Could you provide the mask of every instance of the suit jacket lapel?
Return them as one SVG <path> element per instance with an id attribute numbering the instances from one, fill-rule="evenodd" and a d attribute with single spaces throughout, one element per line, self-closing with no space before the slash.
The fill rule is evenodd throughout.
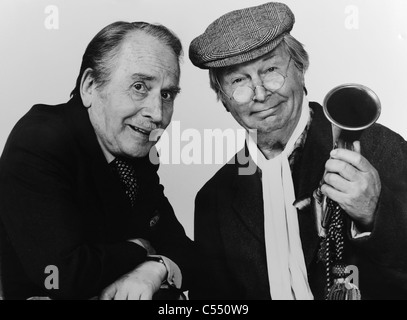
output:
<path id="1" fill-rule="evenodd" d="M 261 299 L 270 299 L 270 293 L 268 280 L 267 265 L 265 250 L 264 229 L 263 201 L 261 180 L 257 171 L 251 175 L 239 175 L 239 171 L 240 165 L 236 164 L 232 167 L 234 172 L 230 174 L 233 178 L 232 183 L 226 189 L 221 191 L 220 196 L 219 216 L 222 240 L 225 247 L 226 258 L 233 267 L 231 271 L 245 289 L 244 295 Z M 256 168 L 255 163 L 250 163 Z"/>
<path id="2" fill-rule="evenodd" d="M 122 188 L 120 182 L 111 170 L 101 149 L 95 133 L 90 121 L 88 113 L 86 109 L 83 105 L 80 98 L 74 98 L 69 101 L 67 111 L 79 146 L 83 161 L 88 163 L 87 167 L 91 168 L 91 173 L 94 183 L 95 190 L 90 190 L 89 194 L 98 193 L 98 198 L 105 214 L 106 225 L 108 225 L 110 230 L 116 230 L 114 224 L 121 223 L 120 217 L 131 215 L 131 208 L 130 203 L 126 197 L 125 192 L 121 192 Z M 123 237 L 126 237 L 126 233 L 123 229 Z"/>
<path id="3" fill-rule="evenodd" d="M 294 175 L 294 182 L 297 200 L 299 199 L 312 196 L 313 191 L 317 188 L 322 178 L 325 168 L 325 163 L 330 158 L 329 154 L 332 149 L 332 135 L 331 126 L 324 116 L 322 111 L 322 107 L 315 103 L 310 103 L 310 107 L 313 109 L 314 113 L 313 119 L 308 133 L 301 160 L 295 164 Z"/>
<path id="4" fill-rule="evenodd" d="M 293 177 L 296 194 L 296 199 L 311 198 L 314 190 L 318 187 L 323 175 L 326 161 L 329 159 L 329 153 L 332 148 L 332 137 L 331 126 L 323 114 L 321 106 L 315 103 L 311 103 L 310 106 L 314 111 L 314 115 L 300 161 L 296 162 L 294 170 Z M 258 172 L 252 175 L 240 175 L 236 172 L 234 184 L 233 208 L 239 218 L 253 236 L 257 240 L 264 246 L 264 220 L 262 188 L 261 179 Z M 314 214 L 310 207 L 308 207 L 302 210 L 298 210 L 298 218 L 304 255 L 307 267 L 312 262 L 319 244 L 319 239 L 316 227 L 316 222 Z M 240 168 L 236 159 L 236 167 Z M 241 152 L 247 152 L 244 148 Z"/>
<path id="5" fill-rule="evenodd" d="M 325 171 L 325 164 L 329 157 L 330 150 L 332 149 L 332 135 L 331 126 L 323 114 L 321 106 L 315 103 L 309 103 L 314 112 L 312 123 L 310 127 L 304 147 L 301 160 L 295 164 L 293 181 L 295 186 L 297 200 L 307 198 L 312 199 L 313 193 L 318 187 Z M 308 266 L 312 261 L 318 248 L 319 240 L 315 216 L 312 209 L 309 205 L 308 207 L 298 211 L 298 218 L 301 238 L 306 265 Z"/>
<path id="6" fill-rule="evenodd" d="M 234 188 L 233 203 L 233 207 L 238 216 L 247 229 L 256 239 L 262 243 L 264 243 L 264 220 L 263 205 L 262 186 L 260 176 L 257 170 L 253 175 L 239 175 L 239 167 L 241 167 L 237 159 L 236 160 L 237 165 L 236 168 L 236 173 L 233 184 Z M 248 160 L 252 166 L 257 167 L 249 156 Z M 243 148 L 240 152 L 247 152 Z M 242 158 L 238 156 L 238 160 Z"/>

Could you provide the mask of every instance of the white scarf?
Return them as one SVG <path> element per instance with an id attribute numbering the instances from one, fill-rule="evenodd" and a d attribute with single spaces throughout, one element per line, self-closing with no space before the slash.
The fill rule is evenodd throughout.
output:
<path id="1" fill-rule="evenodd" d="M 273 300 L 312 300 L 313 296 L 309 286 L 299 230 L 297 211 L 293 204 L 295 200 L 294 187 L 288 158 L 293 151 L 294 145 L 305 129 L 309 119 L 309 106 L 307 100 L 304 96 L 300 119 L 284 150 L 273 159 L 267 160 L 251 137 L 248 138 L 248 147 L 251 157 L 262 171 L 262 178 L 266 253 L 271 296 Z"/>

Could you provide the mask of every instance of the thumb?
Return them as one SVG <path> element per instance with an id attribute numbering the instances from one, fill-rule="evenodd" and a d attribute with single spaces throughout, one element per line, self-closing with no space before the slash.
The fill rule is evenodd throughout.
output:
<path id="1" fill-rule="evenodd" d="M 361 146 L 360 141 L 354 141 L 353 144 L 353 149 L 355 150 L 352 150 L 358 153 L 361 154 Z"/>

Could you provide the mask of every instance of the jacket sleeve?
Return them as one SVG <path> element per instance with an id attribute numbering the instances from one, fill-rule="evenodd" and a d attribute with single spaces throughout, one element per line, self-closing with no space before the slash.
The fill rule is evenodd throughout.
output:
<path id="1" fill-rule="evenodd" d="M 407 281 L 407 167 L 407 142 L 401 137 L 395 134 L 386 128 L 380 127 L 381 129 L 371 133 L 371 139 L 375 144 L 374 148 L 367 148 L 366 153 L 366 157 L 378 171 L 381 181 L 382 188 L 375 216 L 375 221 L 371 236 L 353 240 L 353 243 L 362 250 L 360 251 L 376 264 L 398 273 L 403 272 Z"/>
<path id="2" fill-rule="evenodd" d="M 231 278 L 231 273 L 227 266 L 226 258 L 222 248 L 222 242 L 217 215 L 217 200 L 215 189 L 207 185 L 200 190 L 197 195 L 195 201 L 194 241 L 196 242 L 198 252 L 201 258 L 201 262 L 199 265 L 199 276 L 191 287 L 189 295 L 192 300 L 222 300 L 226 297 L 231 300 L 241 292 L 235 286 Z"/>
<path id="3" fill-rule="evenodd" d="M 97 295 L 108 285 L 122 275 L 136 267 L 139 263 L 145 260 L 146 251 L 138 245 L 128 242 L 108 244 L 95 243 L 87 237 L 83 222 L 73 191 L 75 187 L 73 165 L 69 163 L 70 144 L 69 133 L 63 131 L 61 123 L 45 121 L 20 121 L 11 134 L 4 150 L 0 165 L 0 216 L 6 234 L 20 261 L 25 272 L 33 283 L 45 290 L 44 283 L 46 276 L 44 272 L 47 266 L 57 266 L 59 273 L 59 289 L 46 292 L 54 298 L 89 298 Z"/>
<path id="4" fill-rule="evenodd" d="M 159 217 L 158 221 L 150 220 L 150 231 L 146 236 L 158 254 L 166 257 L 172 260 L 180 269 L 182 276 L 182 284 L 181 289 L 184 291 L 188 289 L 191 283 L 197 277 L 196 268 L 199 263 L 200 258 L 197 254 L 194 242 L 187 236 L 183 227 L 177 218 L 175 213 L 170 203 L 164 193 L 164 188 L 160 183 L 158 173 L 157 175 L 158 165 L 153 168 L 150 167 L 151 171 L 144 173 L 148 176 L 149 190 L 151 190 L 152 197 L 149 201 L 157 208 L 157 213 Z M 156 223 L 153 227 L 151 223 Z"/>

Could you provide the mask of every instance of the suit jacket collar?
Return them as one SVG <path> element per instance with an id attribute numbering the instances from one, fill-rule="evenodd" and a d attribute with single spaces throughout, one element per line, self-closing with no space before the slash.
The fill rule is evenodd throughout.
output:
<path id="1" fill-rule="evenodd" d="M 329 154 L 332 148 L 332 132 L 331 125 L 327 120 L 320 105 L 316 103 L 309 103 L 314 112 L 313 120 L 308 133 L 307 139 L 304 146 L 302 157 L 294 166 L 293 177 L 297 200 L 306 199 L 313 200 L 313 191 L 318 188 L 323 176 L 325 169 L 325 163 L 330 158 Z M 320 241 L 317 230 L 317 222 L 311 205 L 302 210 L 298 210 L 298 218 L 300 230 L 300 235 L 302 243 L 304 255 L 307 266 L 311 263 L 315 256 Z"/>
<path id="2" fill-rule="evenodd" d="M 66 113 L 69 124 L 72 129 L 74 137 L 80 150 L 78 155 L 82 158 L 78 161 L 84 162 L 89 171 L 93 179 L 95 191 L 98 195 L 101 202 L 101 207 L 104 209 L 106 222 L 115 225 L 115 219 L 109 213 L 129 213 L 131 209 L 130 204 L 123 191 L 119 181 L 110 167 L 100 146 L 94 129 L 90 121 L 88 111 L 84 106 L 80 97 L 73 97 L 67 104 Z"/>
<path id="3" fill-rule="evenodd" d="M 85 163 L 93 178 L 95 191 L 98 195 L 101 202 L 101 206 L 105 213 L 106 224 L 111 226 L 113 231 L 120 229 L 121 222 L 119 217 L 128 220 L 135 216 L 139 217 L 149 214 L 151 207 L 157 205 L 157 201 L 151 199 L 156 192 L 158 181 L 157 174 L 158 166 L 151 163 L 148 155 L 142 158 L 128 159 L 135 169 L 140 187 L 136 206 L 132 208 L 129 200 L 117 175 L 110 167 L 100 146 L 94 129 L 90 121 L 88 111 L 84 106 L 80 97 L 74 97 L 67 103 L 66 114 L 73 132 L 74 138 L 79 146 L 80 152 L 80 161 Z M 123 239 L 128 239 L 128 233 L 134 233 L 134 230 L 123 230 Z"/>
<path id="4" fill-rule="evenodd" d="M 66 113 L 69 123 L 70 127 L 73 128 L 74 137 L 76 141 L 80 147 L 82 153 L 87 155 L 90 158 L 94 160 L 98 160 L 106 162 L 106 160 L 102 150 L 98 142 L 96 134 L 90 121 L 88 112 L 86 107 L 84 106 L 80 97 L 73 97 L 67 104 Z"/>
<path id="5" fill-rule="evenodd" d="M 310 106 L 314 112 L 313 118 L 304 147 L 302 157 L 294 166 L 293 174 L 297 199 L 301 199 L 311 197 L 314 190 L 318 187 L 323 175 L 326 161 L 330 158 L 329 154 L 332 149 L 332 134 L 331 125 L 327 120 L 323 113 L 321 105 L 311 101 Z"/>

